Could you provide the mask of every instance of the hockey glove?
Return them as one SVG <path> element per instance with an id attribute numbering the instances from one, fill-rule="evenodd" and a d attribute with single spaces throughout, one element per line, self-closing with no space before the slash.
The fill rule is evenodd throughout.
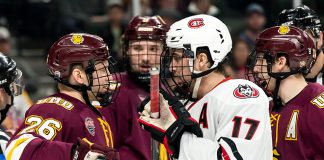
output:
<path id="1" fill-rule="evenodd" d="M 74 145 L 72 153 L 72 160 L 119 160 L 119 156 L 118 152 L 114 149 L 104 146 L 92 143 L 85 138 L 82 139 L 82 141 L 79 137 L 78 140 L 77 144 Z"/>
<path id="2" fill-rule="evenodd" d="M 163 143 L 168 152 L 173 155 L 174 158 L 178 158 L 179 154 L 180 142 L 183 132 L 189 132 L 194 134 L 198 137 L 202 137 L 203 135 L 198 123 L 193 119 L 180 101 L 166 93 L 165 91 L 161 90 L 160 99 L 160 117 L 156 119 L 150 117 L 150 102 L 146 100 L 147 103 L 145 104 L 142 103 L 142 108 L 144 108 L 139 119 L 139 122 L 143 128 L 151 133 L 153 139 L 157 140 L 161 143 Z"/>

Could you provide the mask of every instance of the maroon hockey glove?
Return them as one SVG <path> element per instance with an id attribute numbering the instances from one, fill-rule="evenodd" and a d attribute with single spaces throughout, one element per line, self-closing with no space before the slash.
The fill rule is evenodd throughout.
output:
<path id="1" fill-rule="evenodd" d="M 74 145 L 72 152 L 72 160 L 119 160 L 119 156 L 118 152 L 114 149 L 104 146 L 92 143 L 85 138 L 82 139 L 82 141 L 79 137 L 78 140 L 77 144 Z"/>

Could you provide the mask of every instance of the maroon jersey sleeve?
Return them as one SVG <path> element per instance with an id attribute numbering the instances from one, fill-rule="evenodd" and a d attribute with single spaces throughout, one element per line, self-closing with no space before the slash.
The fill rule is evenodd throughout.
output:
<path id="1" fill-rule="evenodd" d="M 55 160 L 59 159 L 63 160 L 67 160 L 71 159 L 71 152 L 73 143 L 62 142 L 63 140 L 62 132 L 64 131 L 64 127 L 68 127 L 68 124 L 64 122 L 64 117 L 69 117 L 65 114 L 69 114 L 71 105 L 62 99 L 58 104 L 44 104 L 40 103 L 36 104 L 29 109 L 26 113 L 24 122 L 19 128 L 10 140 L 7 146 L 5 154 L 7 159 L 36 160 Z"/>

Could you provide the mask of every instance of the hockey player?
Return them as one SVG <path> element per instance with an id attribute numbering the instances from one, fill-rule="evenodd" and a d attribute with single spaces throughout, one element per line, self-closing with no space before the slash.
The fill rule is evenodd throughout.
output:
<path id="1" fill-rule="evenodd" d="M 27 160 L 71 160 L 114 159 L 118 159 L 118 154 L 114 149 L 113 136 L 109 125 L 101 114 L 92 104 L 95 103 L 105 106 L 111 102 L 114 97 L 118 87 L 120 78 L 114 71 L 114 62 L 109 55 L 109 51 L 107 46 L 101 38 L 97 36 L 83 33 L 69 34 L 62 37 L 52 45 L 49 51 L 47 59 L 47 63 L 50 74 L 58 83 L 59 92 L 46 98 L 40 100 L 27 111 L 24 122 L 13 136 L 10 141 L 6 150 L 5 155 L 8 160 L 16 159 Z"/>
<path id="2" fill-rule="evenodd" d="M 277 26 L 264 30 L 259 36 L 256 41 L 255 51 L 251 56 L 251 65 L 253 71 L 249 77 L 252 78 L 273 97 L 274 103 L 271 114 L 271 120 L 273 143 L 273 155 L 275 160 L 287 160 L 324 159 L 323 147 L 324 139 L 322 135 L 324 123 L 322 119 L 324 112 L 323 108 L 324 104 L 324 87 L 316 83 L 307 83 L 304 76 L 308 74 L 315 60 L 316 52 L 314 43 L 310 36 L 304 31 L 298 28 L 291 26 Z"/>
<path id="3" fill-rule="evenodd" d="M 142 160 L 147 160 L 158 159 L 159 155 L 155 151 L 151 149 L 151 137 L 149 133 L 141 128 L 137 120 L 139 116 L 138 112 L 138 108 L 142 100 L 143 100 L 149 96 L 150 75 L 149 72 L 150 68 L 155 66 L 159 68 L 160 58 L 162 53 L 167 30 L 166 24 L 164 22 L 159 16 L 147 17 L 136 16 L 130 21 L 125 31 L 123 45 L 124 63 L 126 66 L 127 72 L 121 73 L 123 81 L 117 100 L 118 103 L 111 104 L 109 107 L 103 108 L 103 113 L 108 116 L 112 114 L 116 123 L 116 135 L 115 148 L 119 151 L 121 159 Z M 160 146 L 156 146 L 157 150 Z"/>
<path id="4" fill-rule="evenodd" d="M 22 93 L 23 87 L 22 82 L 21 84 L 22 73 L 16 66 L 16 62 L 14 61 L 10 58 L 0 53 L 0 125 L 6 117 L 7 113 L 9 109 L 13 104 L 14 96 L 18 96 Z M 9 137 L 5 132 L 0 129 L 0 160 L 5 160 L 4 153 Z"/>
<path id="5" fill-rule="evenodd" d="M 227 55 L 231 51 L 232 43 L 230 34 L 225 24 L 216 18 L 208 15 L 196 15 L 181 20 L 173 24 L 167 34 L 167 51 L 162 55 L 161 78 L 169 78 L 164 81 L 177 97 L 184 99 L 190 99 L 194 102 L 185 109 L 182 104 L 175 98 L 163 92 L 160 98 L 160 118 L 156 119 L 150 117 L 150 102 L 145 106 L 139 121 L 146 130 L 150 131 L 153 137 L 163 143 L 169 152 L 181 160 L 205 160 L 228 159 L 257 159 L 268 160 L 272 159 L 271 147 L 272 148 L 270 121 L 269 120 L 269 105 L 267 95 L 256 85 L 248 80 L 226 78 L 223 65 Z"/>
<path id="6" fill-rule="evenodd" d="M 320 20 L 315 11 L 314 11 L 305 5 L 304 5 L 291 9 L 287 10 L 283 10 L 279 15 L 278 21 L 279 25 L 284 25 L 295 26 L 302 29 L 307 32 L 314 41 L 315 43 L 316 50 L 317 56 L 316 61 L 310 72 L 306 77 L 307 79 L 305 80 L 312 82 L 317 82 L 323 85 L 324 83 L 323 74 L 324 70 L 323 66 L 324 62 L 323 44 L 323 33 L 321 30 L 322 26 Z"/>

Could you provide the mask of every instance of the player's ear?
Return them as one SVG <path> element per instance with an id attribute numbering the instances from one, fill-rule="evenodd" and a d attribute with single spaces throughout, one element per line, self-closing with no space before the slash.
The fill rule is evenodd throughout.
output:
<path id="1" fill-rule="evenodd" d="M 201 53 L 197 55 L 197 61 L 199 70 L 203 70 L 208 68 L 209 64 L 208 58 L 206 54 L 205 53 Z"/>
<path id="2" fill-rule="evenodd" d="M 75 66 L 77 67 L 73 67 L 72 70 L 71 75 L 72 81 L 73 81 L 77 84 L 87 84 L 87 80 L 85 72 L 81 66 Z"/>
<path id="3" fill-rule="evenodd" d="M 284 69 L 288 67 L 288 61 L 286 57 L 284 56 L 280 56 L 279 58 L 278 56 L 277 64 L 278 62 L 278 67 L 280 68 L 277 68 L 281 71 L 286 70 Z"/>

